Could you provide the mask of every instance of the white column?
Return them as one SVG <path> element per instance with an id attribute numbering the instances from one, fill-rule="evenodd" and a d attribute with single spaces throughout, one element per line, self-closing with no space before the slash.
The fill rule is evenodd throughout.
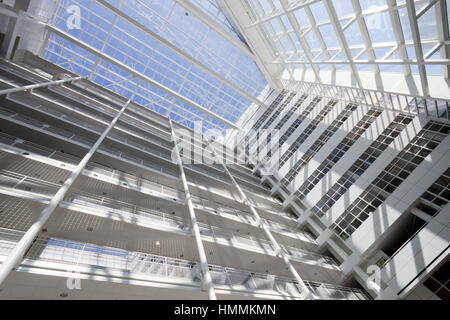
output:
<path id="1" fill-rule="evenodd" d="M 174 143 L 175 150 L 180 171 L 182 181 L 185 193 L 185 200 L 187 203 L 192 226 L 192 233 L 193 233 L 198 252 L 203 276 L 203 286 L 207 289 L 209 300 L 216 300 L 216 297 L 214 289 L 211 275 L 209 271 L 206 256 L 201 238 L 200 232 L 196 218 L 194 209 L 186 177 L 184 171 L 182 160 L 179 151 L 175 133 L 172 125 L 172 121 L 169 120 L 171 128 L 171 132 Z"/>
<path id="2" fill-rule="evenodd" d="M 244 202 L 250 209 L 254 216 L 257 223 L 259 227 L 261 227 L 275 248 L 277 256 L 278 254 L 286 264 L 289 270 L 294 277 L 298 282 L 302 290 L 303 296 L 308 299 L 314 299 L 314 295 L 310 291 L 293 266 L 290 261 L 288 256 L 282 249 L 279 245 L 277 241 L 273 236 L 269 229 L 261 218 L 256 210 L 232 175 L 223 161 L 218 157 L 216 152 L 214 148 L 208 140 L 208 145 L 212 150 L 212 154 L 215 158 L 223 167 L 226 172 L 232 181 L 233 185 L 235 186 Z"/>
<path id="3" fill-rule="evenodd" d="M 37 221 L 31 226 L 5 260 L 0 270 L 0 285 L 2 284 L 14 267 L 21 262 L 26 252 L 48 219 L 59 205 L 75 181 L 84 169 L 91 158 L 106 137 L 115 125 L 121 116 L 130 104 L 131 100 L 129 100 L 123 107 L 88 152 L 80 162 L 70 176 L 53 197 L 48 205 L 41 213 Z"/>

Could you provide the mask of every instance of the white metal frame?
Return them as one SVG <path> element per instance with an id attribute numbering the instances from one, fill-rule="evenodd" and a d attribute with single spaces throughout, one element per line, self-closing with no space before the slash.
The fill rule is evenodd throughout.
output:
<path id="1" fill-rule="evenodd" d="M 131 102 L 129 99 L 94 144 L 80 162 L 75 169 L 53 197 L 48 205 L 42 211 L 37 221 L 34 222 L 9 254 L 5 261 L 2 263 L 0 271 L 0 285 L 3 283 L 13 269 L 20 263 L 28 249 L 32 245 L 33 241 L 37 236 L 47 221 L 62 201 L 74 183 L 81 174 L 94 154 L 95 154 L 101 144 L 114 127 Z"/>
<path id="2" fill-rule="evenodd" d="M 396 84 L 403 79 L 410 82 L 414 82 L 414 76 L 411 72 L 411 67 L 416 66 L 419 71 L 415 76 L 420 79 L 420 88 L 411 88 L 409 94 L 426 99 L 430 98 L 428 66 L 439 65 L 443 70 L 441 78 L 448 80 L 450 65 L 449 49 L 450 41 L 448 29 L 447 4 L 445 0 L 434 0 L 429 2 L 424 0 L 410 0 L 400 1 L 386 0 L 386 5 L 377 5 L 373 8 L 362 10 L 358 0 L 350 0 L 348 5 L 352 8 L 352 15 L 340 17 L 337 13 L 333 0 L 283 0 L 277 1 L 269 0 L 243 0 L 251 10 L 256 19 L 252 24 L 240 26 L 244 32 L 250 29 L 259 28 L 266 36 L 267 42 L 277 44 L 276 47 L 272 46 L 276 60 L 265 62 L 269 64 L 282 65 L 285 69 L 285 75 L 281 79 L 302 81 L 299 76 L 304 77 L 308 67 L 311 73 L 315 75 L 315 82 L 322 83 L 327 73 L 322 74 L 321 66 L 328 65 L 331 71 L 330 75 L 336 78 L 334 83 L 339 84 L 347 72 L 336 71 L 334 67 L 338 65 L 348 65 L 351 76 L 353 78 L 352 87 L 360 89 L 372 89 L 376 86 L 379 92 L 408 94 L 398 89 L 388 80 L 397 77 Z M 380 17 L 381 14 L 388 14 L 395 39 L 394 42 L 372 43 L 367 22 L 367 17 Z M 435 14 L 438 39 L 422 39 L 419 24 L 425 22 L 419 19 L 432 10 Z M 339 47 L 333 48 L 324 46 L 324 38 L 319 31 L 319 27 L 331 24 L 336 33 Z M 343 32 L 356 24 L 362 34 L 361 45 L 349 45 Z M 321 2 L 326 9 L 329 20 L 316 23 L 311 6 Z M 407 10 L 413 41 L 405 41 L 403 27 L 398 13 Z M 302 47 L 302 51 L 286 49 L 278 40 L 285 36 L 290 40 L 295 36 Z M 297 10 L 304 10 L 308 19 L 307 23 L 309 27 L 305 28 L 300 26 L 295 15 Z M 402 72 L 386 73 L 380 71 L 381 65 L 402 65 Z M 372 67 L 373 82 L 362 79 L 362 75 L 367 72 L 358 69 L 363 65 L 368 65 Z M 320 49 L 311 50 L 305 36 L 312 33 L 320 45 Z M 375 52 L 377 48 L 384 48 L 387 52 L 382 58 L 376 57 Z M 272 20 L 277 20 L 281 27 L 276 33 L 270 25 Z M 287 31 L 281 18 L 287 18 L 294 29 Z M 415 48 L 415 57 L 408 58 L 406 47 Z M 440 91 L 450 91 L 444 80 L 440 85 Z M 298 68 L 303 69 L 303 75 L 293 76 L 293 71 Z M 441 53 L 441 58 L 435 59 L 430 58 L 437 52 Z M 423 5 L 417 13 L 415 8 L 419 5 Z M 363 54 L 368 54 L 366 59 L 361 58 Z M 392 58 L 393 54 L 398 54 L 398 58 Z M 338 53 L 330 56 L 331 51 Z M 355 56 L 352 52 L 359 51 Z M 277 8 L 274 3 L 279 3 Z M 279 78 L 278 75 L 270 76 Z M 261 3 L 265 3 L 264 9 Z M 343 55 L 344 59 L 338 58 Z"/>

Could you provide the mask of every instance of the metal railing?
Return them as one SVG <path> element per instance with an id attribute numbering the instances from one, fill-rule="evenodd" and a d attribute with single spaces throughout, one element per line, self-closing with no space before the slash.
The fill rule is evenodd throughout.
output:
<path id="1" fill-rule="evenodd" d="M 189 220 L 175 216 L 161 210 L 155 210 L 138 206 L 101 196 L 93 195 L 89 193 L 78 190 L 74 190 L 64 198 L 64 202 L 83 206 L 83 208 L 91 208 L 103 211 L 107 210 L 110 215 L 114 213 L 122 218 L 127 217 L 132 221 L 138 219 L 151 225 L 156 224 L 166 227 L 169 226 L 189 233 L 191 229 Z M 244 248 L 262 250 L 267 253 L 275 254 L 275 249 L 269 241 L 247 234 L 238 233 L 233 231 L 204 223 L 198 223 L 200 229 L 200 233 L 205 237 L 209 237 L 216 241 Z M 59 184 L 45 183 L 38 179 L 11 172 L 4 170 L 0 170 L 0 185 L 14 189 L 37 193 L 45 197 L 52 197 L 59 187 Z M 332 258 L 318 254 L 306 251 L 290 246 L 281 244 L 280 246 L 290 255 L 295 258 L 333 266 L 338 266 Z"/>
<path id="2" fill-rule="evenodd" d="M 16 95 L 9 98 L 10 100 L 45 113 L 49 113 L 53 116 L 65 121 L 71 122 L 78 126 L 85 128 L 92 131 L 97 134 L 101 133 L 103 129 L 102 125 L 87 122 L 77 118 L 72 115 L 62 113 L 58 111 L 49 109 L 41 105 L 36 99 L 39 96 L 30 96 Z M 145 152 L 171 162 L 171 148 L 166 144 L 147 137 L 141 137 L 141 139 L 151 142 L 163 148 L 167 152 L 160 152 L 149 146 L 147 146 L 114 133 L 111 133 L 108 138 L 132 147 L 137 150 Z M 93 140 L 79 136 L 67 131 L 41 123 L 40 121 L 28 119 L 20 114 L 9 114 L 10 117 L 17 119 L 28 124 L 62 136 L 71 140 L 88 145 L 93 144 Z M 158 167 L 140 157 L 117 149 L 109 146 L 102 145 L 100 149 L 113 154 L 123 159 L 126 159 L 152 168 L 171 175 L 177 175 L 176 171 Z M 212 176 L 218 180 L 226 183 L 230 182 L 224 177 L 214 171 L 221 172 L 215 166 L 204 163 L 203 165 L 212 170 L 205 170 L 195 165 L 185 166 L 192 170 L 209 177 Z M 256 192 L 261 196 L 271 199 L 269 191 L 247 178 L 241 178 L 246 184 L 246 189 L 250 191 Z M 83 110 L 86 115 L 106 124 L 108 120 L 91 113 L 87 113 Z M 64 102 L 53 99 L 52 103 L 58 103 L 64 105 Z M 7 109 L 3 109 L 2 114 L 8 113 Z M 130 130 L 126 130 L 130 134 Z M 138 133 L 131 134 L 139 135 Z"/>
<path id="3" fill-rule="evenodd" d="M 140 188 L 167 195 L 174 198 L 180 198 L 181 192 L 176 189 L 162 185 L 158 182 L 154 182 L 148 179 L 137 178 L 136 176 L 113 170 L 112 168 L 104 167 L 96 163 L 95 166 L 89 164 L 87 167 L 90 171 L 97 172 L 120 181 L 124 181 L 124 180 L 130 184 L 134 184 Z M 0 132 L 0 143 L 12 146 L 53 159 L 66 162 L 75 165 L 79 162 L 78 158 L 61 152 L 26 141 L 20 142 L 16 138 Z M 201 205 L 205 210 L 228 213 L 237 216 L 241 221 L 246 220 L 245 215 L 240 215 L 236 209 L 208 200 L 193 196 L 193 200 L 197 205 Z M 271 214 L 291 220 L 293 219 L 283 212 L 277 212 L 269 210 L 264 210 Z M 4 109 L 0 109 L 0 113 L 4 113 Z M 158 167 L 154 166 L 156 171 Z M 148 166 L 152 166 L 151 162 Z"/>
<path id="4" fill-rule="evenodd" d="M 92 267 L 106 268 L 123 272 L 152 276 L 159 279 L 164 278 L 178 281 L 180 285 L 184 284 L 200 286 L 201 282 L 200 266 L 197 262 L 139 252 L 133 252 L 86 243 L 46 237 L 38 237 L 26 254 L 25 259 L 40 261 L 55 262 L 59 264 L 67 264 L 69 270 L 75 266 L 86 266 L 91 267 L 90 272 L 94 271 Z M 268 274 L 264 274 L 214 265 L 210 265 L 210 270 L 213 282 L 217 286 L 224 287 L 232 291 L 243 291 L 252 292 L 263 291 L 268 294 L 295 297 L 300 297 L 301 292 L 296 282 L 288 278 Z M 363 290 L 315 282 L 305 281 L 308 287 L 321 299 L 341 299 L 366 300 L 371 298 Z M 7 256 L 25 232 L 10 229 L 0 228 L 0 255 Z"/>

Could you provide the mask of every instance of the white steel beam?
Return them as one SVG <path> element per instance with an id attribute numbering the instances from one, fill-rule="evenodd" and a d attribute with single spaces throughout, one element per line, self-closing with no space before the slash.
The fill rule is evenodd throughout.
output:
<path id="1" fill-rule="evenodd" d="M 409 60 L 405 45 L 405 41 L 400 18 L 398 10 L 396 0 L 387 0 L 388 7 L 390 8 L 389 13 L 391 21 L 393 27 L 393 31 L 397 44 L 397 48 L 399 56 L 401 60 L 405 61 Z M 411 68 L 407 65 L 403 65 L 403 72 L 407 78 L 411 76 Z"/>
<path id="2" fill-rule="evenodd" d="M 29 91 L 40 88 L 59 85 L 70 82 L 78 81 L 83 79 L 87 79 L 87 77 L 73 77 L 75 78 L 71 78 L 59 80 L 54 80 L 47 82 L 29 85 L 1 90 L 0 91 L 0 96 L 12 93 L 25 91 Z"/>
<path id="3" fill-rule="evenodd" d="M 37 221 L 34 222 L 9 254 L 1 266 L 0 273 L 0 286 L 15 267 L 20 264 L 24 256 L 43 227 L 47 221 L 64 198 L 74 183 L 86 167 L 86 166 L 101 144 L 114 127 L 117 122 L 129 105 L 131 101 L 131 98 L 125 104 L 95 143 L 79 163 L 70 176 L 59 189 L 50 201 L 50 202 L 41 213 Z"/>
<path id="4" fill-rule="evenodd" d="M 320 71 L 319 67 L 315 64 L 312 64 L 313 60 L 313 56 L 310 49 L 309 45 L 300 33 L 299 34 L 300 27 L 295 17 L 292 13 L 288 11 L 288 4 L 287 0 L 281 0 L 280 2 L 284 12 L 285 12 L 303 49 L 305 53 L 305 55 L 309 63 L 310 63 L 318 82 L 322 83 L 319 72 Z"/>
<path id="5" fill-rule="evenodd" d="M 370 59 L 372 60 L 376 60 L 376 56 L 372 45 L 372 41 L 369 34 L 366 22 L 365 21 L 360 4 L 358 0 L 351 0 L 352 4 L 356 17 L 359 28 L 364 42 L 365 48 L 367 52 Z M 379 66 L 377 64 L 373 64 L 373 69 L 376 81 L 377 81 L 377 88 L 382 88 L 382 83 Z"/>
<path id="6" fill-rule="evenodd" d="M 450 46 L 445 44 L 449 39 L 449 18 L 447 14 L 448 10 L 447 6 L 449 5 L 448 1 L 444 0 L 440 0 L 436 5 L 437 24 L 438 34 L 439 39 L 442 45 L 440 48 L 441 56 L 446 59 L 450 59 Z M 444 76 L 447 80 L 450 76 L 450 64 L 446 64 L 448 65 L 443 66 L 444 70 Z"/>
<path id="7" fill-rule="evenodd" d="M 128 22 L 138 29 L 146 34 L 155 40 L 172 50 L 185 59 L 194 64 L 200 69 L 205 72 L 212 76 L 221 82 L 224 83 L 248 99 L 257 104 L 265 108 L 268 108 L 263 102 L 259 100 L 228 80 L 224 78 L 220 75 L 203 64 L 196 59 L 186 53 L 145 26 L 132 18 L 108 2 L 104 0 L 94 0 L 112 12 L 118 17 Z"/>
<path id="8" fill-rule="evenodd" d="M 349 49 L 348 44 L 343 31 L 332 2 L 329 0 L 324 0 L 323 2 L 335 31 L 344 54 L 346 58 L 350 62 L 350 67 L 352 71 L 353 76 L 359 88 L 363 90 L 363 86 L 357 69 L 355 65 L 352 61 L 353 61 L 351 53 Z"/>
<path id="9" fill-rule="evenodd" d="M 210 300 L 216 300 L 216 297 L 214 289 L 211 275 L 209 271 L 208 264 L 205 252 L 202 241 L 199 227 L 197 221 L 194 208 L 187 181 L 185 174 L 182 160 L 180 155 L 176 136 L 173 127 L 172 122 L 173 121 L 169 120 L 171 131 L 172 138 L 174 145 L 176 156 L 179 167 L 182 182 L 185 194 L 185 202 L 187 202 L 191 223 L 192 227 L 192 231 L 195 241 L 200 260 L 201 267 L 203 278 L 202 277 L 203 288 L 207 290 L 208 296 Z"/>
<path id="10" fill-rule="evenodd" d="M 429 97 L 429 89 L 427 75 L 423 57 L 423 52 L 418 24 L 418 18 L 417 20 L 415 5 L 413 0 L 406 0 L 408 16 L 410 24 L 412 35 L 414 42 L 415 51 L 418 64 L 419 73 L 422 87 L 422 93 L 425 98 Z"/>
<path id="11" fill-rule="evenodd" d="M 254 58 L 255 62 L 265 77 L 267 81 L 272 88 L 279 88 L 279 85 L 276 84 L 274 80 L 273 76 L 269 71 L 266 64 L 256 51 L 254 55 L 255 59 Z M 239 20 L 236 17 L 235 12 L 230 8 L 233 8 L 233 3 L 237 2 L 236 1 L 236 0 L 227 1 L 219 0 L 215 0 L 218 1 L 222 4 L 221 6 L 225 8 L 229 15 L 233 18 L 235 22 Z M 245 39 L 250 47 L 252 48 L 252 44 L 245 32 L 244 26 L 238 23 L 237 25 L 240 30 L 242 35 Z"/>
<path id="12" fill-rule="evenodd" d="M 271 232 L 267 226 L 265 222 L 259 215 L 255 207 L 249 200 L 235 179 L 222 159 L 220 159 L 215 149 L 210 140 L 207 140 L 207 145 L 212 149 L 212 154 L 217 162 L 219 162 L 222 166 L 240 195 L 243 201 L 250 209 L 253 214 L 257 224 L 265 233 L 268 238 L 275 248 L 276 254 L 280 256 L 287 266 L 289 270 L 298 283 L 302 290 L 302 294 L 303 298 L 308 299 L 316 299 L 315 295 L 311 292 L 294 267 L 290 261 L 289 257 L 280 246 L 277 241 L 273 236 Z"/>
<path id="13" fill-rule="evenodd" d="M 76 45 L 97 56 L 113 64 L 134 76 L 168 93 L 179 100 L 183 101 L 188 104 L 235 129 L 241 130 L 242 129 L 232 122 L 226 119 L 203 107 L 197 103 L 181 95 L 169 88 L 157 82 L 145 75 L 139 72 L 119 61 L 105 54 L 82 41 L 63 31 L 55 27 L 50 25 L 46 25 L 46 29 L 70 41 Z"/>
<path id="14" fill-rule="evenodd" d="M 244 53 L 250 58 L 255 61 L 255 56 L 244 43 L 233 35 L 219 24 L 206 14 L 200 9 L 188 0 L 175 0 L 176 4 L 177 3 L 195 16 L 201 21 L 207 25 L 216 32 L 236 47 L 242 52 Z"/>

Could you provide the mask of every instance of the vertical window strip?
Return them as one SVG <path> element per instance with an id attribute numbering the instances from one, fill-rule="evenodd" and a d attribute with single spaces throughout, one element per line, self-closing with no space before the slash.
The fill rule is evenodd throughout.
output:
<path id="1" fill-rule="evenodd" d="M 264 122 L 270 115 L 278 106 L 285 97 L 289 91 L 283 90 L 278 96 L 271 104 L 253 126 L 252 131 L 256 131 L 257 130 L 261 127 Z"/>
<path id="2" fill-rule="evenodd" d="M 346 107 L 324 132 L 313 144 L 297 163 L 293 166 L 285 177 L 282 181 L 283 185 L 287 187 L 291 181 L 292 182 L 297 175 L 308 163 L 321 149 L 328 141 L 337 131 L 348 118 L 351 114 L 358 106 L 357 104 L 349 103 Z"/>
<path id="3" fill-rule="evenodd" d="M 413 119 L 413 115 L 403 114 L 399 114 L 392 122 L 352 165 L 344 174 L 330 189 L 312 209 L 312 212 L 321 218 L 339 199 L 350 187 L 372 164 L 387 148 L 389 145 Z"/>
<path id="4" fill-rule="evenodd" d="M 331 153 L 319 166 L 307 180 L 294 194 L 298 200 L 303 200 L 306 196 L 316 185 L 331 169 L 344 155 L 354 144 L 370 126 L 382 112 L 382 111 L 375 109 L 370 109 L 366 115 L 362 118 L 350 132 Z"/>
<path id="5" fill-rule="evenodd" d="M 294 91 L 293 93 L 291 93 L 273 113 L 269 119 L 264 125 L 262 128 L 262 130 L 266 130 L 273 122 L 278 117 L 281 112 L 289 103 L 296 94 Z M 258 130 L 256 136 L 256 138 L 252 140 L 250 144 L 253 145 L 254 143 L 258 143 L 260 135 L 261 130 Z M 259 149 L 260 149 L 259 145 L 257 145 L 257 154 L 259 154 Z"/>
<path id="6" fill-rule="evenodd" d="M 280 159 L 279 168 L 280 169 L 300 147 L 301 145 L 310 135 L 321 122 L 325 117 L 337 103 L 339 101 L 333 99 L 322 109 L 318 115 L 296 140 L 293 144 L 283 155 Z"/>
<path id="7" fill-rule="evenodd" d="M 303 95 L 295 104 L 291 109 L 280 121 L 275 128 L 275 130 L 279 130 L 295 113 L 306 99 L 308 97 L 307 95 Z M 260 149 L 264 150 L 264 147 L 267 145 L 271 146 L 272 135 L 273 134 L 269 133 L 266 140 L 265 145 L 261 146 L 260 145 Z M 267 157 L 270 157 L 272 153 L 272 150 L 269 150 L 268 154 L 267 152 Z"/>
<path id="8" fill-rule="evenodd" d="M 421 195 L 414 207 L 431 216 L 435 216 L 440 212 L 442 208 L 446 206 L 450 200 L 450 168 L 448 168 L 445 173 L 441 176 L 428 188 L 426 192 Z"/>
<path id="9" fill-rule="evenodd" d="M 264 122 L 270 115 L 278 106 L 285 97 L 289 91 L 283 90 L 264 112 L 263 114 L 256 122 L 253 126 L 249 133 L 249 134 L 246 135 L 245 140 L 245 154 L 247 158 L 248 159 L 250 155 L 250 148 L 251 144 L 250 142 L 251 138 L 250 135 L 251 135 L 261 127 Z M 257 133 L 257 140 L 259 137 L 259 130 Z"/>
<path id="10" fill-rule="evenodd" d="M 436 122 L 430 121 L 419 133 L 376 178 L 366 189 L 343 213 L 332 226 L 331 228 L 341 239 L 346 240 L 369 216 L 373 212 L 398 188 L 401 184 L 447 136 L 450 130 L 450 126 Z"/>

